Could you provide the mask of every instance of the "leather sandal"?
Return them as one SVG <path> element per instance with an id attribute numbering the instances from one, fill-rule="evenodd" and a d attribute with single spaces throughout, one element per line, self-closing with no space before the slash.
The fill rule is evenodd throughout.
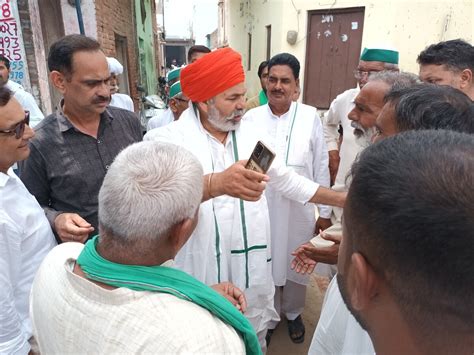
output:
<path id="1" fill-rule="evenodd" d="M 288 329 L 289 335 L 293 343 L 300 343 L 304 342 L 305 334 L 305 327 L 302 320 L 301 315 L 300 315 L 294 320 L 288 320 Z"/>

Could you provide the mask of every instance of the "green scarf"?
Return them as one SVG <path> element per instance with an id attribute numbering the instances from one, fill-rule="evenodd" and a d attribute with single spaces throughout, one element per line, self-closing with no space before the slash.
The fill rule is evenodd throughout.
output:
<path id="1" fill-rule="evenodd" d="M 98 235 L 87 242 L 78 258 L 77 262 L 89 279 L 95 280 L 116 287 L 122 287 L 138 291 L 147 291 L 167 293 L 196 304 L 206 309 L 221 320 L 234 328 L 243 338 L 247 354 L 261 354 L 261 349 L 255 331 L 249 322 L 229 301 L 212 289 L 186 273 L 176 269 L 162 266 L 146 266 L 117 264 L 102 258 L 96 251 Z"/>
<path id="2" fill-rule="evenodd" d="M 261 90 L 259 94 L 259 103 L 260 105 L 264 105 L 267 104 L 268 100 L 266 93 L 262 90 Z"/>

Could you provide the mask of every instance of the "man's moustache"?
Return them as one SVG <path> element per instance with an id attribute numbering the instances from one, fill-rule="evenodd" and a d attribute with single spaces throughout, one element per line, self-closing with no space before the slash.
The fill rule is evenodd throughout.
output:
<path id="1" fill-rule="evenodd" d="M 100 97 L 96 97 L 92 102 L 94 104 L 102 103 L 106 102 L 110 102 L 111 100 L 111 96 L 98 96 Z"/>

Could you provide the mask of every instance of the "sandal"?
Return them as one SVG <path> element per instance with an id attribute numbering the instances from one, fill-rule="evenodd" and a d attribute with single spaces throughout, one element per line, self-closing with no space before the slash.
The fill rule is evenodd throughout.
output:
<path id="1" fill-rule="evenodd" d="M 288 320 L 288 329 L 289 335 L 293 343 L 300 343 L 304 342 L 305 331 L 305 327 L 302 320 L 301 315 L 300 315 L 294 320 Z"/>

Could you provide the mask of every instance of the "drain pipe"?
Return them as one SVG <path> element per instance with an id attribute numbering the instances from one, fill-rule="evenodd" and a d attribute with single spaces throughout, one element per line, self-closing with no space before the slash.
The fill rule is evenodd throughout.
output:
<path id="1" fill-rule="evenodd" d="M 85 35 L 84 25 L 82 13 L 81 4 L 81 0 L 75 0 L 75 6 L 77 14 L 78 22 L 79 26 L 80 34 Z"/>

